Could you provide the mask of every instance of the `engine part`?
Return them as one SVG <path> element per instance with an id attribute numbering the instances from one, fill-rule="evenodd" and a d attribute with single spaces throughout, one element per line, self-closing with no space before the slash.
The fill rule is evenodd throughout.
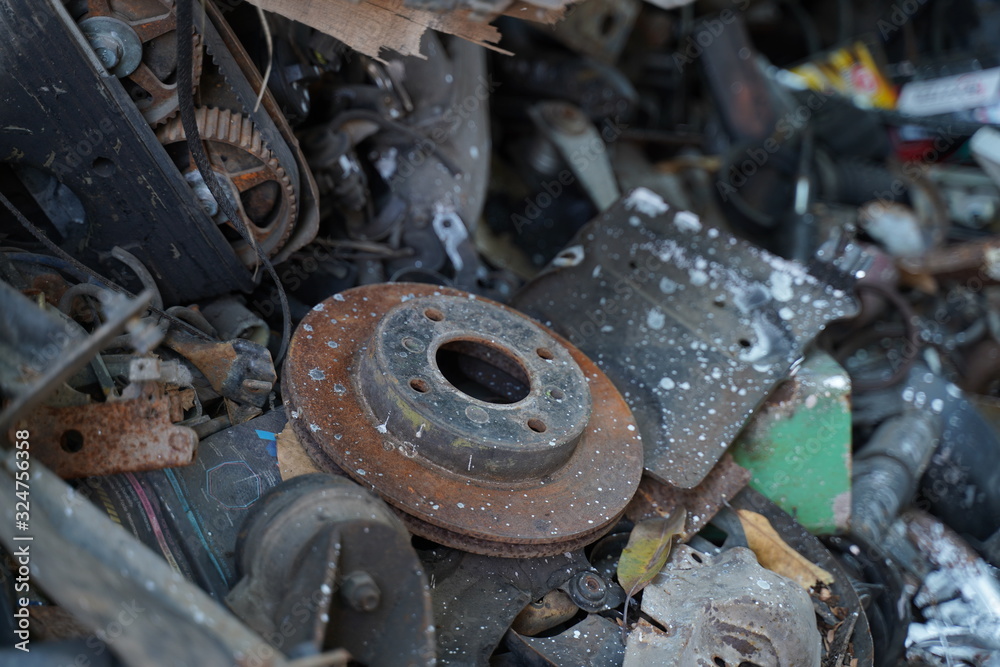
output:
<path id="1" fill-rule="evenodd" d="M 908 660 L 923 660 L 924 664 L 941 666 L 957 664 L 994 665 L 1000 662 L 1000 584 L 994 572 L 958 534 L 930 515 L 917 511 L 909 511 L 902 517 L 909 538 L 934 569 L 923 581 L 914 601 L 920 610 L 925 623 L 911 623 L 906 641 Z"/>
<path id="2" fill-rule="evenodd" d="M 446 665 L 485 664 L 520 611 L 530 602 L 537 599 L 575 579 L 591 579 L 602 584 L 606 592 L 611 588 L 591 567 L 581 551 L 568 552 L 543 558 L 518 559 L 504 558 L 467 553 L 441 547 L 420 552 L 432 583 L 432 597 L 438 642 L 438 661 Z M 593 600 L 587 601 L 578 597 L 573 603 L 593 605 Z"/>
<path id="3" fill-rule="evenodd" d="M 747 663 L 780 667 L 820 667 L 823 648 L 816 626 L 813 605 L 808 593 L 792 580 L 760 567 L 750 549 L 734 547 L 717 556 L 702 553 L 686 545 L 678 545 L 665 568 L 643 591 L 642 610 L 663 625 L 667 632 L 640 630 L 630 635 L 626 643 L 625 667 L 641 665 L 739 665 Z"/>
<path id="4" fill-rule="evenodd" d="M 178 107 L 176 72 L 176 19 L 172 2 L 168 0 L 73 0 L 70 9 L 82 4 L 79 25 L 102 64 L 107 70 L 123 81 L 127 91 L 149 124 L 155 126 L 164 122 L 176 114 Z M 201 72 L 202 52 L 199 44 L 193 58 L 193 80 L 197 82 Z"/>
<path id="5" fill-rule="evenodd" d="M 0 539 L 8 553 L 30 554 L 30 580 L 94 634 L 87 641 L 99 642 L 127 664 L 235 664 L 252 661 L 273 667 L 289 663 L 228 611 L 193 584 L 185 581 L 170 565 L 74 491 L 39 462 L 31 462 L 30 467 L 31 516 L 28 530 L 18 535 L 9 530 Z M 15 443 L 16 451 L 4 452 L 2 466 L 5 487 L 12 489 L 26 469 L 16 452 L 24 449 Z M 8 525 L 14 525 L 19 503 L 13 492 L 0 497 L 0 514 Z M 29 534 L 34 541 L 17 539 Z"/>
<path id="6" fill-rule="evenodd" d="M 64 407 L 42 406 L 34 410 L 29 417 L 20 420 L 13 428 L 28 430 L 32 435 L 32 450 L 37 459 L 62 478 L 74 478 L 188 465 L 194 457 L 199 438 L 192 429 L 175 424 L 183 419 L 183 411 L 193 400 L 193 390 L 167 391 L 158 380 L 133 380 L 119 398 L 103 402 Z M 154 359 L 139 358 L 132 361 L 133 369 L 144 366 L 155 367 L 153 374 L 158 377 L 158 362 Z"/>
<path id="7" fill-rule="evenodd" d="M 855 457 L 851 514 L 851 532 L 871 546 L 881 543 L 885 531 L 912 498 L 937 446 L 941 426 L 938 416 L 926 410 L 914 410 L 886 420 L 876 431 Z"/>
<path id="8" fill-rule="evenodd" d="M 640 187 L 580 231 L 575 241 L 513 299 L 513 305 L 559 331 L 601 366 L 632 406 L 644 443 L 646 472 L 683 489 L 697 486 L 722 455 L 757 407 L 800 360 L 805 346 L 830 321 L 856 314 L 857 305 L 849 293 L 816 277 L 841 271 L 849 275 L 866 267 L 866 257 L 853 245 L 836 255 L 834 249 L 827 249 L 825 259 L 807 267 L 774 256 L 716 229 L 704 229 L 697 217 L 687 212 L 670 213 L 662 198 Z"/>
<path id="9" fill-rule="evenodd" d="M 127 327 L 134 333 L 140 332 L 136 318 L 146 309 L 153 295 L 147 291 L 132 299 L 104 292 L 103 305 L 106 321 L 89 336 L 82 335 L 78 327 L 57 320 L 51 315 L 35 307 L 29 300 L 6 283 L 0 280 L 0 305 L 5 316 L 0 327 L 0 375 L 0 388 L 7 402 L 0 414 L 0 437 L 5 437 L 14 424 L 41 404 L 78 370 L 95 357 L 104 346 Z"/>
<path id="10" fill-rule="evenodd" d="M 641 444 L 628 408 L 607 378 L 579 351 L 511 308 L 455 290 L 424 285 L 399 283 L 350 289 L 315 306 L 296 330 L 283 371 L 283 391 L 295 433 L 314 460 L 325 470 L 342 471 L 377 492 L 401 512 L 410 530 L 429 539 L 478 553 L 525 557 L 561 553 L 593 541 L 614 524 L 637 487 L 641 471 Z"/>
<path id="11" fill-rule="evenodd" d="M 200 107 L 195 110 L 198 129 L 214 171 L 251 235 L 266 255 L 275 256 L 291 234 L 295 223 L 297 208 L 295 190 L 288 175 L 254 126 L 250 119 L 223 109 Z M 185 177 L 198 173 L 187 148 L 185 131 L 179 119 L 174 119 L 157 131 L 157 138 L 167 149 L 174 163 Z M 234 247 L 245 265 L 252 268 L 259 261 L 255 253 L 235 232 L 231 235 Z M 206 213 L 214 209 L 219 224 L 231 224 L 218 210 L 218 205 L 208 192 Z"/>
<path id="12" fill-rule="evenodd" d="M 555 636 L 540 638 L 524 636 L 512 630 L 505 636 L 505 645 L 517 658 L 522 664 L 534 667 L 557 667 L 565 665 L 600 665 L 604 667 L 621 667 L 625 656 L 625 647 L 622 643 L 620 629 L 614 621 L 593 614 Z"/>
<path id="13" fill-rule="evenodd" d="M 208 292 L 250 287 L 250 276 L 233 255 L 221 233 L 193 201 L 189 187 L 173 165 L 156 158 L 158 149 L 145 120 L 116 78 L 103 74 L 94 54 L 59 0 L 47 0 L 42 4 L 18 0 L 5 6 L 3 43 L 22 55 L 22 61 L 34 63 L 28 70 L 4 69 L 4 76 L 16 77 L 21 83 L 3 78 L 3 107 L 9 111 L 0 134 L 0 151 L 12 165 L 35 167 L 71 190 L 82 204 L 87 224 L 72 226 L 60 244 L 87 264 L 98 267 L 101 254 L 117 244 L 132 250 L 154 276 L 172 276 L 170 281 L 160 279 L 159 288 L 168 302 L 205 296 Z M 154 205 L 138 207 L 132 203 L 150 201 L 150 193 L 155 193 Z M 185 233 L 177 235 L 178 219 L 186 220 Z M 130 244 L 141 229 L 141 247 Z M 45 16 L 36 27 L 30 17 Z M 173 247 L 177 252 L 163 253 L 159 249 Z M 117 174 L 113 189 L 107 184 Z M 31 24 L 31 32 L 18 28 Z"/>
<path id="14" fill-rule="evenodd" d="M 270 352 L 263 346 L 250 340 L 239 338 L 224 342 L 205 341 L 178 330 L 171 330 L 164 341 L 164 345 L 178 353 L 204 374 L 214 390 L 224 397 L 242 404 L 259 408 L 263 407 L 277 379 Z"/>
<path id="15" fill-rule="evenodd" d="M 550 143 L 596 206 L 598 211 L 604 211 L 621 196 L 601 135 L 579 108 L 565 102 L 543 102 L 529 108 L 527 112 L 541 134 L 540 140 Z"/>
<path id="16" fill-rule="evenodd" d="M 795 374 L 775 390 L 737 439 L 732 449 L 734 461 L 752 473 L 750 485 L 795 517 L 797 521 L 814 534 L 829 534 L 847 530 L 851 511 L 851 434 L 850 378 L 840 365 L 826 353 L 815 350 L 808 352 Z"/>
<path id="17" fill-rule="evenodd" d="M 337 648 L 347 649 L 353 659 L 368 665 L 426 665 L 434 662 L 434 632 L 429 589 L 421 565 L 410 544 L 410 536 L 389 507 L 347 479 L 323 474 L 299 476 L 272 489 L 255 507 L 241 530 L 236 556 L 244 577 L 227 597 L 227 604 L 252 627 L 279 649 L 294 655 L 316 654 Z"/>
<path id="18" fill-rule="evenodd" d="M 853 586 L 849 574 L 819 539 L 811 534 L 788 514 L 751 488 L 746 488 L 730 502 L 733 510 L 749 510 L 763 515 L 783 541 L 806 559 L 834 576 L 829 586 L 830 600 L 835 600 L 838 613 L 834 624 L 820 620 L 820 631 L 824 638 L 823 667 L 836 667 L 856 658 L 859 665 L 871 665 L 873 660 L 873 645 L 870 627 L 859 597 Z"/>
<path id="19" fill-rule="evenodd" d="M 745 487 L 751 478 L 750 472 L 735 463 L 732 456 L 725 454 L 700 483 L 691 489 L 682 489 L 662 482 L 645 474 L 636 493 L 626 511 L 626 517 L 635 523 L 656 516 L 666 517 L 681 509 L 686 512 L 685 526 L 681 536 L 686 538 L 695 534 L 705 527 L 725 505 Z"/>

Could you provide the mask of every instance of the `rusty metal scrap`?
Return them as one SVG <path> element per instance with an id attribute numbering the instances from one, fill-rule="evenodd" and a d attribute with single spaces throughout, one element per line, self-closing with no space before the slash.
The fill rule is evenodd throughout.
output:
<path id="1" fill-rule="evenodd" d="M 683 489 L 659 481 L 649 476 L 644 476 L 626 511 L 627 518 L 634 522 L 657 516 L 669 517 L 679 508 L 687 511 L 682 539 L 688 539 L 709 524 L 718 511 L 744 488 L 750 480 L 750 472 L 735 463 L 731 455 L 726 453 L 698 486 L 690 489 Z"/>
<path id="2" fill-rule="evenodd" d="M 264 405 L 277 379 L 270 353 L 264 346 L 245 339 L 236 339 L 224 342 L 206 341 L 177 330 L 171 330 L 163 344 L 188 360 L 205 375 L 214 390 L 223 396 L 239 403 L 260 407 Z"/>
<path id="3" fill-rule="evenodd" d="M 199 439 L 192 429 L 174 424 L 182 418 L 184 406 L 190 406 L 192 390 L 167 391 L 156 381 L 130 384 L 119 400 L 68 407 L 41 406 L 17 424 L 16 428 L 27 429 L 32 435 L 32 450 L 37 459 L 63 478 L 75 478 L 159 469 L 190 464 L 194 457 Z"/>

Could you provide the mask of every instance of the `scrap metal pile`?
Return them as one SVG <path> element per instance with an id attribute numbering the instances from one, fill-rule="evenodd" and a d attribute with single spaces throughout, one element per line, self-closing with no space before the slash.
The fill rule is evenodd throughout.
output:
<path id="1" fill-rule="evenodd" d="M 597 0 L 518 3 L 414 0 L 250 0 L 7 0 L 0 9 L 0 567 L 0 665 L 554 665 L 718 667 L 1000 666 L 1000 128 L 999 5 L 988 2 L 823 3 L 794 0 Z"/>

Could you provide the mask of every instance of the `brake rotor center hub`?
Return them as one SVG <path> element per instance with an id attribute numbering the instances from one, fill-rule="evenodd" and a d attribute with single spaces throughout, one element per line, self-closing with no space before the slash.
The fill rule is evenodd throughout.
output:
<path id="1" fill-rule="evenodd" d="M 581 368 L 551 335 L 524 318 L 505 317 L 484 301 L 452 296 L 433 296 L 410 300 L 390 310 L 379 323 L 355 374 L 355 382 L 373 415 L 397 438 L 420 444 L 418 456 L 450 471 L 483 480 L 515 481 L 547 475 L 563 465 L 573 453 L 591 415 L 591 396 Z"/>

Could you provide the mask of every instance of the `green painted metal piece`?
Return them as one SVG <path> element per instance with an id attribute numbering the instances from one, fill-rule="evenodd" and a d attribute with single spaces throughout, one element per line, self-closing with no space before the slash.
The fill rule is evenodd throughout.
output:
<path id="1" fill-rule="evenodd" d="M 817 534 L 830 534 L 847 529 L 850 514 L 851 442 L 850 378 L 841 366 L 825 352 L 813 351 L 808 354 L 795 375 L 775 390 L 737 439 L 732 449 L 732 455 L 738 464 L 750 470 L 753 476 L 750 485 L 793 516 L 810 531 Z"/>

